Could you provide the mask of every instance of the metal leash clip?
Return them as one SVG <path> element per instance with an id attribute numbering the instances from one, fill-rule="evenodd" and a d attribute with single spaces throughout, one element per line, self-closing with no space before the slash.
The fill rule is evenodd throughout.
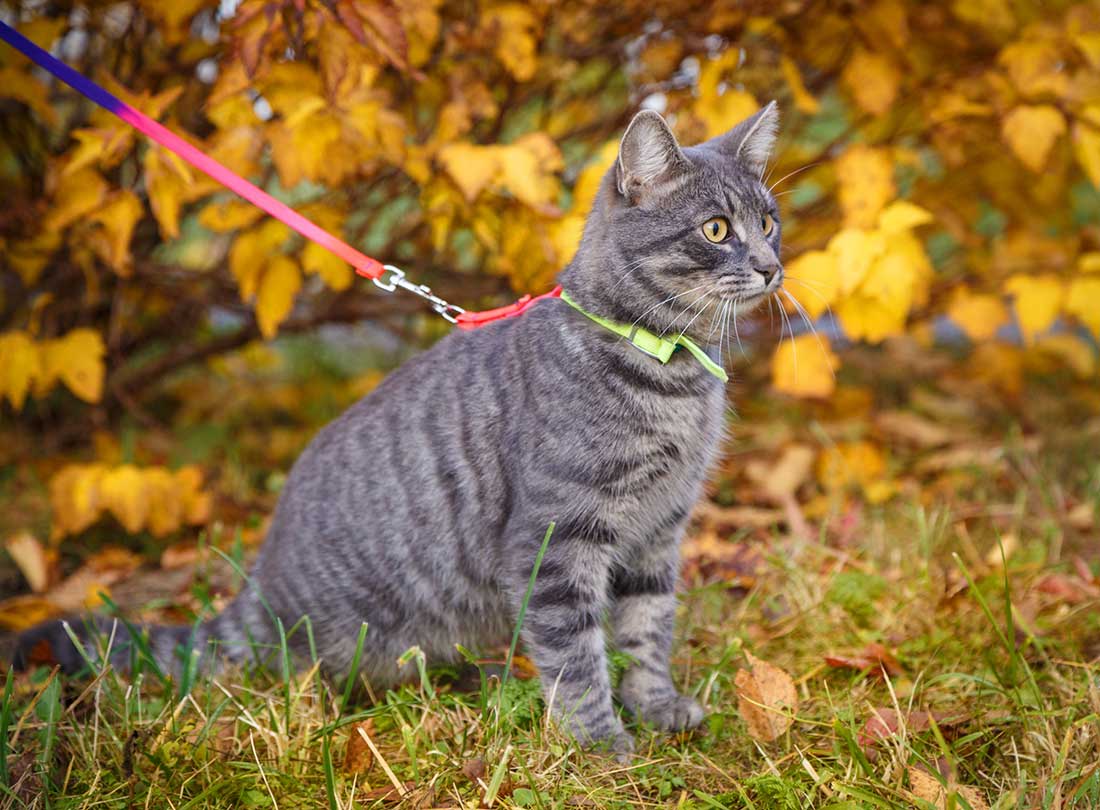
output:
<path id="1" fill-rule="evenodd" d="M 398 288 L 408 291 L 429 302 L 433 310 L 445 320 L 453 324 L 457 323 L 457 317 L 465 312 L 465 310 L 435 295 L 427 285 L 416 285 L 406 280 L 404 271 L 394 265 L 384 265 L 385 275 L 370 280 L 378 287 L 388 292 L 393 292 Z"/>

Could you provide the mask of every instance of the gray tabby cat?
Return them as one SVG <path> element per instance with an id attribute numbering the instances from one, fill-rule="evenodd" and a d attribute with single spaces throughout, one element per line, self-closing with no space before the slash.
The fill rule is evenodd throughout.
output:
<path id="1" fill-rule="evenodd" d="M 605 616 L 616 647 L 637 661 L 623 675 L 618 697 L 635 717 L 667 731 L 695 727 L 704 717 L 698 702 L 677 692 L 669 673 L 681 535 L 724 434 L 725 392 L 722 381 L 689 351 L 677 350 L 664 364 L 560 299 L 548 299 L 520 316 L 468 332 L 456 331 L 388 376 L 378 388 L 319 433 L 294 465 L 279 500 L 269 533 L 244 589 L 225 611 L 196 629 L 198 645 L 217 640 L 218 657 L 247 658 L 250 644 L 273 645 L 278 639 L 269 609 L 289 628 L 308 614 L 325 669 L 337 677 L 348 673 L 361 621 L 369 624 L 362 666 L 374 685 L 392 684 L 410 676 L 395 660 L 415 644 L 434 662 L 454 660 L 456 643 L 475 649 L 508 642 L 543 535 L 552 520 L 557 524 L 536 580 L 521 634 L 554 716 L 581 741 L 629 752 L 633 743 L 613 707 L 605 647 Z M 683 149 L 659 114 L 639 112 L 623 136 L 617 162 L 607 171 L 575 257 L 559 278 L 572 300 L 586 312 L 669 336 L 681 333 L 717 352 L 714 327 L 757 304 L 781 286 L 778 210 L 760 177 L 776 136 L 778 118 L 774 102 L 720 138 Z M 54 655 L 73 669 L 81 659 L 54 622 L 23 637 L 23 653 L 44 637 L 53 642 Z M 169 668 L 192 629 L 152 627 L 151 644 L 162 665 Z M 306 636 L 300 631 L 292 639 L 296 652 L 305 654 Z M 111 658 L 126 661 L 125 643 Z"/>

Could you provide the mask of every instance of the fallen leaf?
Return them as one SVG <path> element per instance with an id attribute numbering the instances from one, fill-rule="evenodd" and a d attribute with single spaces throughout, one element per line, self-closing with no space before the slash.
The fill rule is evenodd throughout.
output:
<path id="1" fill-rule="evenodd" d="M 880 676 L 887 675 L 894 677 L 902 675 L 904 671 L 895 656 L 881 644 L 873 642 L 866 645 L 860 652 L 850 655 L 826 655 L 824 659 L 829 666 L 836 668 L 847 668 Z"/>
<path id="2" fill-rule="evenodd" d="M 344 772 L 349 775 L 366 773 L 373 763 L 374 757 L 362 734 L 358 733 L 361 727 L 368 735 L 374 733 L 374 726 L 373 719 L 368 719 L 355 723 L 349 727 L 348 736 L 343 766 Z"/>
<path id="3" fill-rule="evenodd" d="M 949 795 L 948 790 L 938 778 L 923 770 L 915 767 L 909 767 L 907 771 L 912 795 L 916 799 L 932 804 L 937 810 L 947 810 Z M 950 795 L 960 797 L 966 800 L 972 810 L 988 810 L 989 806 L 982 795 L 976 788 L 968 786 L 955 786 L 950 790 Z M 959 802 L 952 802 L 952 807 L 960 808 Z"/>
<path id="4" fill-rule="evenodd" d="M 1061 573 L 1055 572 L 1044 575 L 1035 585 L 1035 590 L 1053 597 L 1057 601 L 1072 605 L 1080 604 L 1084 602 L 1100 599 L 1100 587 L 1082 578 Z"/>
<path id="5" fill-rule="evenodd" d="M 943 426 L 909 411 L 882 411 L 875 416 L 875 424 L 881 431 L 894 438 L 909 442 L 921 447 L 934 447 L 949 443 L 954 437 L 953 433 Z"/>
<path id="6" fill-rule="evenodd" d="M 24 530 L 11 535 L 5 543 L 5 547 L 34 593 L 40 593 L 46 590 L 50 582 L 53 567 L 50 554 L 37 539 L 28 531 Z M 57 562 L 54 554 L 53 562 Z"/>
<path id="7" fill-rule="evenodd" d="M 815 457 L 815 451 L 807 445 L 794 443 L 786 446 L 774 464 L 768 465 L 757 462 L 746 467 L 746 474 L 757 486 L 762 496 L 766 499 L 781 505 L 801 487 L 811 474 Z"/>
<path id="8" fill-rule="evenodd" d="M 750 653 L 745 653 L 750 667 L 740 669 L 734 679 L 737 690 L 739 712 L 747 725 L 750 736 L 761 742 L 772 742 L 785 733 L 793 723 L 799 704 L 794 682 L 786 672 L 770 663 L 757 658 Z"/>
<path id="9" fill-rule="evenodd" d="M 1049 328 L 1053 323 L 1061 306 L 1065 292 L 1061 281 L 1051 274 L 1035 275 L 1016 274 L 1005 281 L 1005 289 L 1016 298 L 1014 304 L 1021 331 L 1026 342 L 1033 343 L 1038 334 Z"/>

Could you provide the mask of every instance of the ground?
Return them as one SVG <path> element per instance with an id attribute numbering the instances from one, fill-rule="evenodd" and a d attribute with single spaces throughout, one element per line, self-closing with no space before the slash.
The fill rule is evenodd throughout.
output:
<path id="1" fill-rule="evenodd" d="M 93 679 L 67 679 L 44 667 L 8 679 L 0 719 L 0 761 L 7 769 L 0 805 L 62 808 L 409 807 L 947 808 L 1091 808 L 1100 806 L 1100 429 L 1095 388 L 1037 369 L 1015 393 L 1000 380 L 924 367 L 919 353 L 901 344 L 853 361 L 839 393 L 827 404 L 800 404 L 768 395 L 752 367 L 738 373 L 730 452 L 688 534 L 674 671 L 676 682 L 706 706 L 709 716 L 699 731 L 675 737 L 636 727 L 638 754 L 630 763 L 580 750 L 548 724 L 522 649 L 506 671 L 507 649 L 461 673 L 428 671 L 418 684 L 395 692 L 355 696 L 326 683 L 316 672 L 229 671 L 212 681 L 161 682 L 151 671 L 132 679 L 107 670 Z M 217 487 L 231 503 L 198 539 L 181 538 L 168 556 L 147 537 L 129 545 L 146 562 L 112 589 L 112 600 L 141 615 L 182 619 L 203 603 L 220 604 L 240 582 L 227 559 L 246 561 L 259 540 L 280 476 L 245 474 L 227 462 Z M 42 494 L 17 471 L 6 479 L 8 504 L 33 504 Z"/>

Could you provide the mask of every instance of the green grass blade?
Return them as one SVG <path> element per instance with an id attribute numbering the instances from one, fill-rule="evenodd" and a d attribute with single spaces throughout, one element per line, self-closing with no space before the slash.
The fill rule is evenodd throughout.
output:
<path id="1" fill-rule="evenodd" d="M 351 694 L 358 674 L 359 665 L 363 649 L 368 628 L 368 624 L 362 621 L 357 640 L 356 647 L 341 702 L 341 715 L 345 712 L 351 698 Z"/>
<path id="2" fill-rule="evenodd" d="M 512 664 L 529 602 L 532 596 L 537 575 L 556 524 L 552 520 L 547 529 L 545 535 L 535 559 L 523 599 L 521 603 L 505 664 L 505 669 L 501 682 L 501 693 L 510 676 Z"/>

